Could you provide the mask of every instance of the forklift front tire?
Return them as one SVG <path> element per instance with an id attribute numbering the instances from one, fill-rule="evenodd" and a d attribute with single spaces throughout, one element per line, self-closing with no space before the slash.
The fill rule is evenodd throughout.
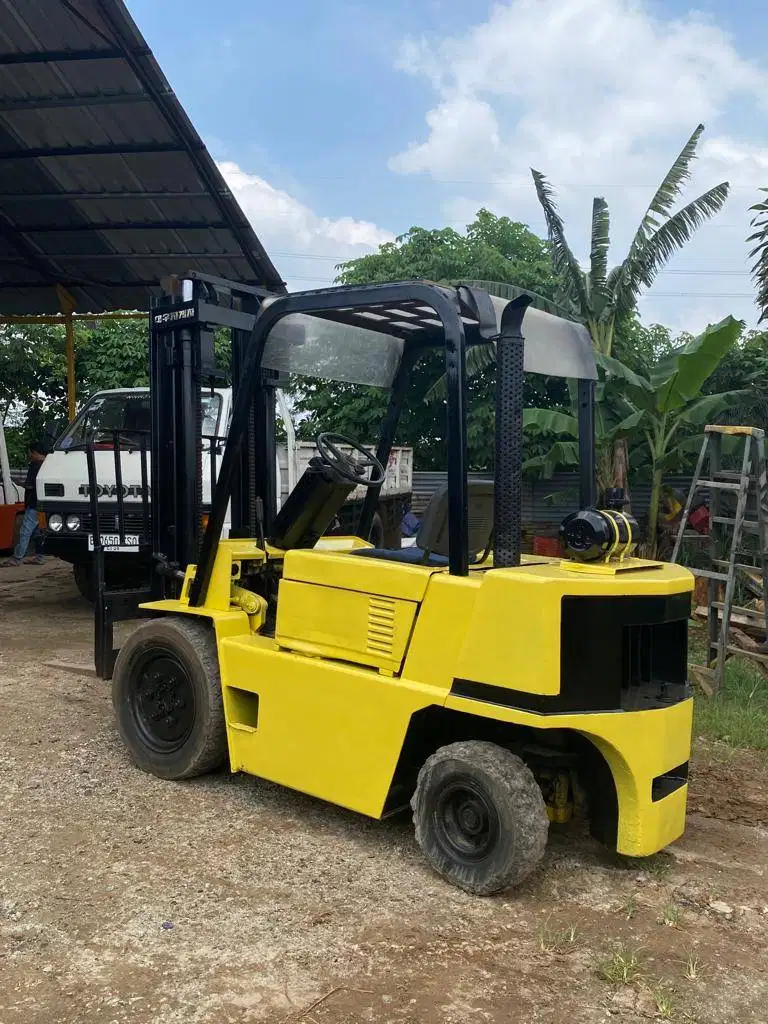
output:
<path id="1" fill-rule="evenodd" d="M 488 895 L 519 884 L 534 871 L 546 848 L 549 821 L 541 791 L 531 771 L 520 758 L 496 744 L 483 741 L 462 741 L 440 748 L 426 760 L 419 773 L 416 789 L 411 802 L 417 842 L 435 870 L 453 884 L 473 894 Z"/>
<path id="2" fill-rule="evenodd" d="M 168 616 L 151 620 L 138 627 L 120 648 L 113 675 L 113 698 L 119 733 L 138 767 L 162 779 L 179 780 L 194 777 L 218 768 L 227 757 L 227 741 L 217 652 L 210 629 L 202 622 L 179 616 Z"/>

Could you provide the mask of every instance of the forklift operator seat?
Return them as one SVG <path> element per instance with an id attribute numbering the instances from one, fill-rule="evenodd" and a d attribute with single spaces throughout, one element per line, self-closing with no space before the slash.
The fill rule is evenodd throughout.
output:
<path id="1" fill-rule="evenodd" d="M 447 484 L 442 484 L 433 495 L 417 529 L 415 546 L 396 549 L 365 548 L 356 550 L 354 555 L 433 567 L 448 566 L 448 533 L 449 505 Z M 470 564 L 479 562 L 490 551 L 493 529 L 494 486 L 492 481 L 468 481 L 468 523 Z"/>

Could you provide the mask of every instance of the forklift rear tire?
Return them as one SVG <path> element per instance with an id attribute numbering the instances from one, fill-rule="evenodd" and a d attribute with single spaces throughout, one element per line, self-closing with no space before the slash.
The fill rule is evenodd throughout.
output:
<path id="1" fill-rule="evenodd" d="M 433 868 L 450 882 L 473 894 L 488 895 L 519 884 L 534 871 L 545 851 L 549 823 L 545 803 L 534 775 L 521 759 L 499 745 L 483 741 L 461 741 L 438 749 L 422 766 L 412 801 L 416 839 Z"/>
<path id="2" fill-rule="evenodd" d="M 217 652 L 210 629 L 204 623 L 179 616 L 167 616 L 149 621 L 137 628 L 120 648 L 113 675 L 113 699 L 119 733 L 138 767 L 162 779 L 179 780 L 194 777 L 218 768 L 227 757 L 227 741 Z"/>

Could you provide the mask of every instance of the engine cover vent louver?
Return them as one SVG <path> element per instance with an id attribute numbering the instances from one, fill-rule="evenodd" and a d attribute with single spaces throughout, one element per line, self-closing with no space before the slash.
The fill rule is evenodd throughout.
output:
<path id="1" fill-rule="evenodd" d="M 395 601 L 389 598 L 377 597 L 371 597 L 369 601 L 367 643 L 367 648 L 370 652 L 387 656 L 392 655 L 395 635 Z"/>

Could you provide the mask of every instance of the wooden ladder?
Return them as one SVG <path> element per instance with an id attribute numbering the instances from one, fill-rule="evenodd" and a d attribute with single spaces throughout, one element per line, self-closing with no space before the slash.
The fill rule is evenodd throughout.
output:
<path id="1" fill-rule="evenodd" d="M 764 431 L 756 427 L 707 425 L 703 442 L 675 542 L 671 561 L 677 563 L 683 540 L 691 536 L 686 530 L 696 491 L 707 490 L 710 494 L 709 552 L 712 565 L 719 569 L 691 569 L 695 576 L 708 579 L 708 636 L 707 663 L 714 693 L 723 686 L 726 660 L 729 654 L 736 653 L 755 658 L 768 666 L 768 563 L 766 523 L 768 516 Z M 766 645 L 755 644 L 753 649 L 744 649 L 729 643 L 731 617 L 734 612 L 742 615 L 764 631 Z M 759 575 L 762 593 L 763 612 L 733 605 L 738 573 Z M 741 439 L 743 443 L 741 470 L 727 470 L 722 467 L 723 440 L 726 436 Z M 745 552 L 742 548 L 743 533 L 757 534 L 758 552 Z M 724 514 L 723 503 L 728 497 L 736 499 L 735 515 Z M 718 546 L 726 548 L 730 530 L 730 549 L 728 558 L 718 558 Z M 718 600 L 720 584 L 726 585 L 723 600 Z M 741 561 L 740 557 L 752 557 L 752 563 Z M 702 475 L 706 467 L 707 477 Z"/>

